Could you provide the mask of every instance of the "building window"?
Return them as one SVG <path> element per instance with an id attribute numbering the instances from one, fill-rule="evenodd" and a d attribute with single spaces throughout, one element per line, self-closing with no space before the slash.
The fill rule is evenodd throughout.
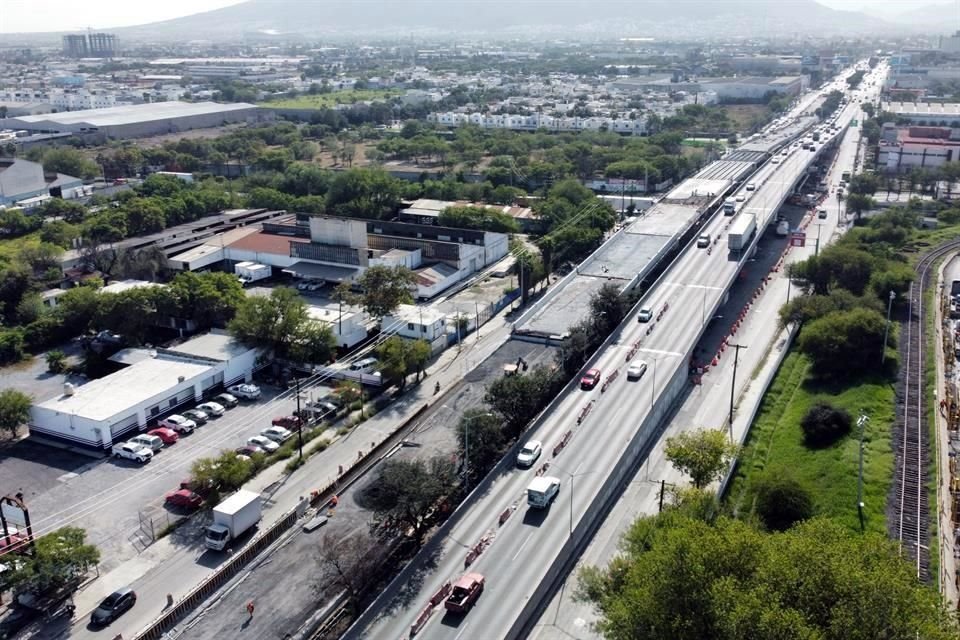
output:
<path id="1" fill-rule="evenodd" d="M 150 413 L 151 416 L 157 416 L 160 412 L 160 410 L 158 406 L 156 406 L 151 408 Z"/>
<path id="2" fill-rule="evenodd" d="M 409 331 L 410 330 L 414 330 L 414 324 L 412 323 L 408 323 L 407 327 Z"/>

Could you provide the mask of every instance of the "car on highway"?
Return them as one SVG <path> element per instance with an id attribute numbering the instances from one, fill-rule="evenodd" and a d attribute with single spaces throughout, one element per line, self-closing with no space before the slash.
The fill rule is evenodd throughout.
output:
<path id="1" fill-rule="evenodd" d="M 821 207 L 818 211 L 818 218 L 821 219 L 825 219 L 828 217 L 828 213 L 827 209 Z"/>
<path id="2" fill-rule="evenodd" d="M 271 424 L 274 426 L 282 427 L 286 429 L 295 429 L 299 427 L 301 422 L 299 417 L 292 415 L 287 415 L 274 418 Z"/>
<path id="3" fill-rule="evenodd" d="M 751 183 L 748 183 L 746 186 L 746 190 L 749 191 L 754 191 L 755 189 L 755 184 Z"/>
<path id="4" fill-rule="evenodd" d="M 542 453 L 542 442 L 535 440 L 533 440 L 526 443 L 520 451 L 517 456 L 516 462 L 519 467 L 530 467 L 535 463 Z"/>
<path id="5" fill-rule="evenodd" d="M 704 248 L 709 247 L 711 241 L 711 237 L 709 233 L 703 233 L 698 237 L 697 242 L 697 248 Z"/>
<path id="6" fill-rule="evenodd" d="M 600 369 L 593 368 L 589 370 L 581 377 L 580 386 L 582 390 L 592 390 L 599 382 L 602 374 Z"/>
<path id="7" fill-rule="evenodd" d="M 159 427 L 152 430 L 148 431 L 148 435 L 155 436 L 161 440 L 163 444 L 168 446 L 176 443 L 179 439 L 179 435 L 171 429 L 164 427 Z"/>
<path id="8" fill-rule="evenodd" d="M 257 385 L 244 383 L 246 384 L 238 384 L 227 388 L 228 393 L 236 397 L 248 400 L 255 400 L 261 397 L 261 390 Z"/>
<path id="9" fill-rule="evenodd" d="M 638 323 L 644 323 L 649 322 L 653 317 L 652 309 L 647 308 L 643 308 L 638 313 Z"/>
<path id="10" fill-rule="evenodd" d="M 179 434 L 191 434 L 196 427 L 195 422 L 179 414 L 173 414 L 160 421 L 159 426 L 168 428 L 173 430 Z"/>
<path id="11" fill-rule="evenodd" d="M 149 448 L 137 443 L 132 443 L 126 442 L 113 445 L 112 450 L 112 454 L 114 458 L 121 458 L 135 461 L 139 463 L 145 463 L 151 460 L 153 456 L 153 451 Z"/>
<path id="12" fill-rule="evenodd" d="M 91 623 L 96 626 L 106 626 L 112 622 L 135 605 L 137 598 L 136 594 L 132 588 L 128 587 L 124 587 L 112 593 L 103 600 L 91 614 Z"/>
<path id="13" fill-rule="evenodd" d="M 209 415 L 201 409 L 190 409 L 183 412 L 183 416 L 195 422 L 197 426 L 201 426 L 207 423 L 209 419 Z"/>
<path id="14" fill-rule="evenodd" d="M 165 495 L 165 504 L 174 507 L 189 509 L 196 509 L 202 506 L 203 500 L 198 494 L 188 489 L 181 488 Z"/>
<path id="15" fill-rule="evenodd" d="M 272 426 L 261 430 L 260 435 L 269 439 L 276 443 L 281 444 L 289 439 L 294 435 L 292 431 L 280 426 Z"/>
<path id="16" fill-rule="evenodd" d="M 638 361 L 628 366 L 627 375 L 628 380 L 638 380 L 644 375 L 648 367 L 647 363 L 642 361 Z"/>
<path id="17" fill-rule="evenodd" d="M 247 445 L 257 447 L 268 453 L 272 453 L 278 450 L 280 445 L 266 436 L 259 435 L 248 438 Z"/>
<path id="18" fill-rule="evenodd" d="M 478 573 L 467 573 L 458 580 L 453 586 L 444 604 L 446 610 L 451 613 L 458 614 L 465 614 L 470 610 L 483 591 L 485 579 L 484 576 Z"/>
<path id="19" fill-rule="evenodd" d="M 210 417 L 218 417 L 223 415 L 225 411 L 225 407 L 217 402 L 208 401 L 200 404 L 195 408 L 200 411 L 201 411 Z"/>
<path id="20" fill-rule="evenodd" d="M 226 408 L 231 408 L 235 407 L 239 404 L 239 400 L 236 397 L 229 393 L 220 393 L 212 399 L 217 403 L 221 405 Z"/>
<path id="21" fill-rule="evenodd" d="M 778 165 L 780 161 L 779 160 L 778 158 L 773 158 L 771 161 L 772 164 L 777 165 Z"/>

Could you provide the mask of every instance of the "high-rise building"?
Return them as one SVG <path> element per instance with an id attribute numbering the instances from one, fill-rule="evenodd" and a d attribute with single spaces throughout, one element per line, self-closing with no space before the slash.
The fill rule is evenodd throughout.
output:
<path id="1" fill-rule="evenodd" d="M 63 49 L 64 55 L 77 58 L 88 57 L 113 57 L 117 52 L 118 43 L 116 35 L 105 33 L 92 33 L 85 35 L 63 35 Z"/>

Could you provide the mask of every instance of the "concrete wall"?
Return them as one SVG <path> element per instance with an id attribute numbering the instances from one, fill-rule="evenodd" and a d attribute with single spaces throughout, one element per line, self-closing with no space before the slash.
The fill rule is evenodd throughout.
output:
<path id="1" fill-rule="evenodd" d="M 312 216 L 309 221 L 310 227 L 310 236 L 312 241 L 326 244 L 344 246 L 355 248 L 367 248 L 367 242 L 366 221 L 318 216 Z"/>

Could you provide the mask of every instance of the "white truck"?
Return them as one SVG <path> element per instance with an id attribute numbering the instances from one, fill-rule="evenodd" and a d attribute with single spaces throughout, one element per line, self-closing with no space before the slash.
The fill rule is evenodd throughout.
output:
<path id="1" fill-rule="evenodd" d="M 778 236 L 784 237 L 788 235 L 790 230 L 789 226 L 789 222 L 786 220 L 780 220 L 777 224 L 776 232 Z"/>
<path id="2" fill-rule="evenodd" d="M 249 261 L 244 261 L 236 264 L 234 268 L 235 274 L 243 285 L 268 278 L 272 275 L 272 269 L 270 266 Z"/>
<path id="3" fill-rule="evenodd" d="M 727 197 L 723 204 L 723 212 L 725 216 L 730 216 L 735 214 L 736 210 L 736 199 L 733 197 Z"/>
<path id="4" fill-rule="evenodd" d="M 560 485 L 560 481 L 557 477 L 542 476 L 534 479 L 528 487 L 527 491 L 528 505 L 533 508 L 542 509 L 548 507 L 556 497 L 559 491 Z"/>
<path id="5" fill-rule="evenodd" d="M 206 528 L 205 544 L 207 548 L 218 551 L 222 551 L 230 541 L 237 538 L 256 524 L 261 520 L 261 499 L 260 494 L 244 490 L 240 490 L 213 508 L 213 524 Z"/>
<path id="6" fill-rule="evenodd" d="M 733 222 L 728 233 L 728 249 L 732 252 L 740 252 L 747 248 L 756 230 L 756 224 L 755 217 L 751 214 L 742 213 Z"/>
<path id="7" fill-rule="evenodd" d="M 112 457 L 133 460 L 140 463 L 145 463 L 150 461 L 153 456 L 153 451 L 142 444 L 132 441 L 113 445 L 112 450 Z"/>

